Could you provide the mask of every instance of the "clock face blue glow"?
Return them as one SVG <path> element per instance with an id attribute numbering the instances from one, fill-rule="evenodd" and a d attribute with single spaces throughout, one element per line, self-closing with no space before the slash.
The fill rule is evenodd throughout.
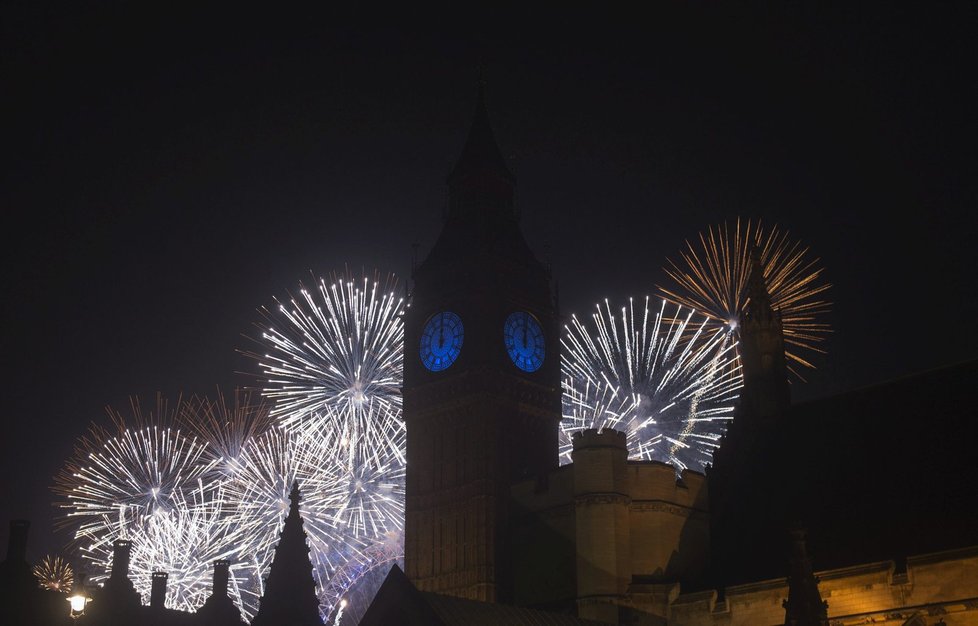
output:
<path id="1" fill-rule="evenodd" d="M 435 372 L 441 371 L 452 365 L 458 357 L 461 349 L 464 337 L 463 325 L 459 316 L 454 313 L 445 311 L 438 313 L 431 317 L 423 329 L 420 346 L 420 353 L 421 361 L 428 370 Z"/>
<path id="2" fill-rule="evenodd" d="M 528 312 L 519 311 L 509 315 L 504 325 L 504 343 L 508 354 L 515 365 L 520 369 L 527 372 L 535 372 L 542 366 L 545 355 L 545 338 L 539 322 Z"/>

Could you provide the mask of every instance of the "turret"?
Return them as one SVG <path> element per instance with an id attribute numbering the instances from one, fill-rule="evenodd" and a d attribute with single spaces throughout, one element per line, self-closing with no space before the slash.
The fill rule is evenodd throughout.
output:
<path id="1" fill-rule="evenodd" d="M 165 601 L 168 578 L 168 573 L 160 571 L 154 571 L 151 576 L 151 588 L 150 605 L 153 610 L 160 610 L 165 608 Z"/>
<path id="2" fill-rule="evenodd" d="M 26 520 L 11 520 L 6 557 L 0 564 L 0 623 L 21 624 L 34 624 L 33 618 L 38 594 L 38 584 L 30 565 L 26 560 L 26 547 L 30 523 Z"/>
<path id="3" fill-rule="evenodd" d="M 230 561 L 222 558 L 213 562 L 212 592 L 198 612 L 198 616 L 209 626 L 228 626 L 241 624 L 240 612 L 228 595 L 228 588 L 230 565 Z"/>
<path id="4" fill-rule="evenodd" d="M 748 280 L 748 302 L 738 324 L 740 336 L 739 347 L 743 369 L 744 384 L 737 419 L 742 423 L 747 420 L 758 423 L 771 419 L 790 405 L 790 394 L 784 348 L 784 336 L 780 312 L 773 307 L 764 276 L 764 269 L 760 249 L 755 246 L 750 254 L 750 272 Z"/>
<path id="5" fill-rule="evenodd" d="M 86 610 L 86 616 L 96 623 L 112 626 L 129 623 L 133 620 L 141 605 L 141 598 L 129 577 L 129 570 L 132 544 L 130 540 L 118 539 L 113 542 L 113 551 L 110 575 L 104 586 L 94 592 L 92 602 Z"/>
<path id="6" fill-rule="evenodd" d="M 590 429 L 573 434 L 574 501 L 577 539 L 577 604 L 579 617 L 614 624 L 618 624 L 618 604 L 624 595 L 631 580 L 632 568 L 630 549 L 629 507 L 631 503 L 627 481 L 627 446 L 625 433 L 609 429 L 601 431 Z"/>
<path id="7" fill-rule="evenodd" d="M 29 520 L 11 520 L 10 525 L 7 553 L 6 558 L 7 562 L 26 562 L 26 555 L 27 541 L 30 524 Z"/>
<path id="8" fill-rule="evenodd" d="M 113 552 L 111 566 L 110 581 L 120 585 L 120 581 L 128 581 L 129 571 L 131 556 L 131 541 L 122 539 L 118 539 L 113 542 Z"/>
<path id="9" fill-rule="evenodd" d="M 828 626 L 827 609 L 827 602 L 822 600 L 818 586 L 818 578 L 814 575 L 812 565 L 806 549 L 806 534 L 803 529 L 798 528 L 791 530 L 791 562 L 788 580 L 788 598 L 782 602 L 785 609 L 785 626 Z"/>

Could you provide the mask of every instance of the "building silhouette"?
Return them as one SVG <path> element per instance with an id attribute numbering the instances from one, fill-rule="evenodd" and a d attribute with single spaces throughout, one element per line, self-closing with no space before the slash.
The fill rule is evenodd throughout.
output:
<path id="1" fill-rule="evenodd" d="M 801 405 L 792 405 L 780 312 L 771 307 L 760 252 L 752 250 L 748 305 L 737 326 L 744 385 L 735 416 L 706 475 L 660 463 L 629 460 L 623 432 L 584 430 L 573 438 L 572 464 L 558 468 L 556 436 L 560 418 L 559 313 L 549 270 L 533 254 L 520 232 L 514 178 L 495 142 L 481 85 L 474 119 L 459 160 L 448 177 L 448 208 L 439 239 L 416 270 L 405 326 L 404 416 L 407 428 L 407 478 L 405 572 L 393 569 L 361 623 L 366 624 L 598 623 L 671 625 L 732 624 L 978 624 L 978 463 L 966 436 L 947 442 L 946 428 L 974 434 L 977 414 L 969 394 L 978 382 L 978 363 L 969 363 Z"/>
<path id="2" fill-rule="evenodd" d="M 290 492 L 290 508 L 265 583 L 265 592 L 260 601 L 259 609 L 251 623 L 255 626 L 322 626 L 318 601 L 307 542 L 299 507 L 301 498 L 299 486 L 295 481 Z"/>
<path id="3" fill-rule="evenodd" d="M 548 269 L 533 255 L 521 234 L 515 204 L 515 182 L 494 140 L 481 87 L 475 117 L 460 157 L 448 178 L 448 208 L 441 234 L 425 260 L 414 271 L 410 306 L 406 311 L 403 397 L 408 459 L 405 517 L 405 571 L 419 589 L 479 600 L 512 602 L 514 591 L 510 528 L 505 522 L 511 516 L 509 486 L 518 479 L 539 474 L 557 465 L 557 429 L 560 419 L 560 375 L 556 349 L 560 328 Z M 515 366 L 504 348 L 503 329 L 509 315 L 519 313 L 535 323 L 546 353 L 540 366 L 532 371 Z M 518 342 L 525 341 L 526 328 L 516 328 Z M 425 351 L 418 359 L 417 348 L 424 340 Z"/>

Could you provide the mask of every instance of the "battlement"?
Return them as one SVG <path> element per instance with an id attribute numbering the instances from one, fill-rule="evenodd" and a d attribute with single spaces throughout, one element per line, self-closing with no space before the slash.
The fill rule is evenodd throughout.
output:
<path id="1" fill-rule="evenodd" d="M 573 463 L 551 471 L 545 480 L 535 478 L 512 485 L 515 535 L 521 537 L 516 563 L 527 598 L 555 601 L 575 594 L 584 599 L 623 593 L 635 578 L 666 584 L 703 575 L 709 563 L 708 481 L 705 474 L 687 469 L 678 474 L 675 465 L 651 460 L 627 460 L 626 434 L 610 429 L 600 431 L 592 429 L 573 434 Z M 543 561 L 557 563 L 552 579 L 542 578 L 534 563 Z M 582 605 L 587 610 L 599 610 L 600 606 Z"/>
<path id="2" fill-rule="evenodd" d="M 626 433 L 607 428 L 602 430 L 594 429 L 587 429 L 573 433 L 572 438 L 573 447 L 574 451 L 590 448 L 612 447 L 627 450 Z"/>

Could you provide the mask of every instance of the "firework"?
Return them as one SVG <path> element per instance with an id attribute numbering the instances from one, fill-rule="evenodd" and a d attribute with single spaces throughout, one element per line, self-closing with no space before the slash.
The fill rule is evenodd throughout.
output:
<path id="1" fill-rule="evenodd" d="M 390 533 L 386 540 L 374 544 L 358 558 L 348 561 L 335 571 L 328 582 L 325 595 L 333 600 L 326 612 L 333 615 L 332 622 L 328 616 L 325 620 L 327 624 L 355 624 L 359 623 L 393 564 L 398 564 L 403 568 L 403 552 L 401 537 L 396 533 Z"/>
<path id="2" fill-rule="evenodd" d="M 34 566 L 33 572 L 38 581 L 39 586 L 43 589 L 57 591 L 64 593 L 70 592 L 74 581 L 73 571 L 70 565 L 59 556 L 53 556 L 47 555 L 41 561 Z"/>
<path id="3" fill-rule="evenodd" d="M 77 524 L 81 534 L 100 536 L 115 526 L 121 509 L 124 517 L 151 515 L 158 507 L 166 510 L 179 504 L 184 487 L 195 488 L 195 480 L 211 469 L 212 463 L 206 460 L 206 442 L 182 432 L 175 424 L 176 409 L 171 409 L 163 397 L 158 395 L 156 411 L 144 412 L 136 398 L 131 401 L 131 414 L 128 418 L 109 408 L 112 427 L 107 428 L 94 423 L 76 445 L 74 454 L 55 478 L 54 492 L 62 498 L 56 505 L 68 512 L 63 524 Z"/>
<path id="4" fill-rule="evenodd" d="M 365 278 L 356 281 L 335 275 L 331 285 L 321 278 L 313 291 L 300 287 L 300 298 L 278 303 L 275 312 L 265 310 L 266 318 L 277 325 L 263 328 L 262 342 L 271 352 L 257 358 L 265 376 L 264 395 L 275 402 L 271 413 L 287 426 L 321 425 L 322 420 L 333 420 L 323 412 L 327 407 L 345 422 L 364 421 L 364 415 L 374 405 L 381 405 L 376 413 L 399 418 L 401 403 L 403 325 L 401 319 L 403 301 L 395 296 L 396 282 L 392 277 L 383 285 Z"/>
<path id="5" fill-rule="evenodd" d="M 616 314 L 607 301 L 597 306 L 589 328 L 574 315 L 562 341 L 563 417 L 560 436 L 560 461 L 570 463 L 572 433 L 588 428 L 613 428 L 626 433 L 630 458 L 670 462 L 679 471 L 688 467 L 700 471 L 710 461 L 728 422 L 732 419 L 734 406 L 741 386 L 740 369 L 735 363 L 735 341 L 721 329 L 711 328 L 706 318 L 680 306 L 668 307 L 664 300 L 658 312 L 650 311 L 648 298 L 637 312 L 632 299 Z"/>
<path id="6" fill-rule="evenodd" d="M 274 422 L 270 414 L 270 406 L 259 398 L 255 398 L 250 391 L 237 389 L 229 398 L 219 388 L 213 399 L 197 396 L 182 404 L 178 417 L 179 423 L 207 443 L 206 458 L 218 473 L 218 478 L 225 476 L 238 466 L 238 460 L 248 443 L 270 429 Z"/>
<path id="7" fill-rule="evenodd" d="M 399 558 L 402 552 L 405 467 L 405 430 L 401 413 L 401 396 L 403 347 L 402 300 L 396 296 L 396 281 L 342 276 L 319 281 L 313 290 L 300 287 L 299 297 L 281 301 L 271 310 L 265 310 L 260 341 L 269 352 L 255 357 L 263 374 L 263 394 L 274 402 L 270 413 L 281 425 L 281 436 L 303 451 L 292 455 L 294 466 L 278 473 L 289 478 L 271 490 L 284 498 L 295 475 L 306 493 L 315 494 L 319 502 L 304 501 L 303 510 L 324 617 L 334 612 L 353 585 L 363 585 L 363 572 L 370 572 L 374 564 Z M 255 537 L 251 542 L 256 564 L 262 563 L 265 539 Z M 271 506 L 254 513 L 258 520 L 271 514 Z M 308 480 L 316 481 L 317 488 L 308 488 Z M 309 459 L 309 467 L 302 465 L 301 459 Z M 269 449 L 269 460 L 278 456 Z M 258 500 L 274 501 L 270 495 Z M 305 448 L 318 446 L 308 453 Z"/>
<path id="8" fill-rule="evenodd" d="M 149 599 L 152 571 L 169 571 L 168 594 L 170 607 L 188 610 L 198 609 L 209 591 L 211 562 L 226 555 L 231 547 L 218 524 L 223 507 L 223 496 L 218 486 L 207 479 L 215 464 L 206 442 L 181 430 L 175 422 L 182 403 L 180 399 L 171 407 L 162 396 L 158 396 L 155 410 L 144 412 L 136 399 L 131 400 L 131 414 L 127 416 L 110 408 L 111 428 L 93 424 L 76 446 L 75 453 L 55 479 L 54 491 L 61 499 L 55 504 L 66 512 L 61 524 L 71 527 L 82 557 L 94 565 L 93 581 L 105 580 L 109 573 L 114 539 L 127 539 L 133 542 L 130 567 L 131 579 L 144 601 Z"/>
<path id="9" fill-rule="evenodd" d="M 264 592 L 263 581 L 268 572 L 290 504 L 289 495 L 293 482 L 298 481 L 304 492 L 302 513 L 318 590 L 323 588 L 325 579 L 336 567 L 342 534 L 334 528 L 333 514 L 342 504 L 342 489 L 336 473 L 323 462 L 330 454 L 329 446 L 325 441 L 274 428 L 247 443 L 229 479 L 224 484 L 229 508 L 222 522 L 237 549 L 236 560 L 247 569 L 247 579 L 241 588 L 242 608 L 249 617 L 257 613 L 258 601 Z"/>
<path id="10" fill-rule="evenodd" d="M 814 366 L 805 356 L 812 352 L 824 352 L 818 345 L 831 330 L 824 318 L 832 305 L 823 298 L 831 285 L 823 281 L 819 260 L 810 258 L 809 249 L 791 240 L 787 231 L 782 231 L 776 226 L 767 231 L 758 223 L 754 224 L 749 221 L 744 226 L 739 219 L 732 230 L 725 224 L 710 228 L 695 242 L 688 242 L 678 262 L 669 261 L 665 270 L 673 282 L 673 286 L 658 288 L 665 299 L 703 313 L 716 324 L 735 334 L 748 301 L 748 280 L 751 268 L 750 255 L 755 247 L 759 248 L 765 281 L 773 306 L 781 315 L 789 369 L 801 379 L 798 367 L 809 368 Z"/>
<path id="11" fill-rule="evenodd" d="M 98 536 L 84 535 L 91 542 L 81 547 L 82 557 L 94 564 L 99 573 L 91 578 L 97 582 L 106 580 L 110 569 L 114 539 L 126 539 L 132 542 L 130 561 L 130 578 L 145 603 L 150 599 L 151 572 L 163 571 L 168 573 L 167 606 L 181 610 L 194 611 L 200 608 L 211 592 L 212 564 L 217 559 L 233 559 L 236 552 L 234 540 L 220 523 L 225 503 L 219 487 L 201 482 L 188 493 L 175 495 L 168 507 L 156 507 L 150 514 L 131 509 L 120 509 L 119 516 L 110 531 Z M 244 564 L 232 563 L 229 578 L 229 592 L 234 599 L 239 595 L 238 587 L 246 577 L 240 572 L 245 569 Z"/>

